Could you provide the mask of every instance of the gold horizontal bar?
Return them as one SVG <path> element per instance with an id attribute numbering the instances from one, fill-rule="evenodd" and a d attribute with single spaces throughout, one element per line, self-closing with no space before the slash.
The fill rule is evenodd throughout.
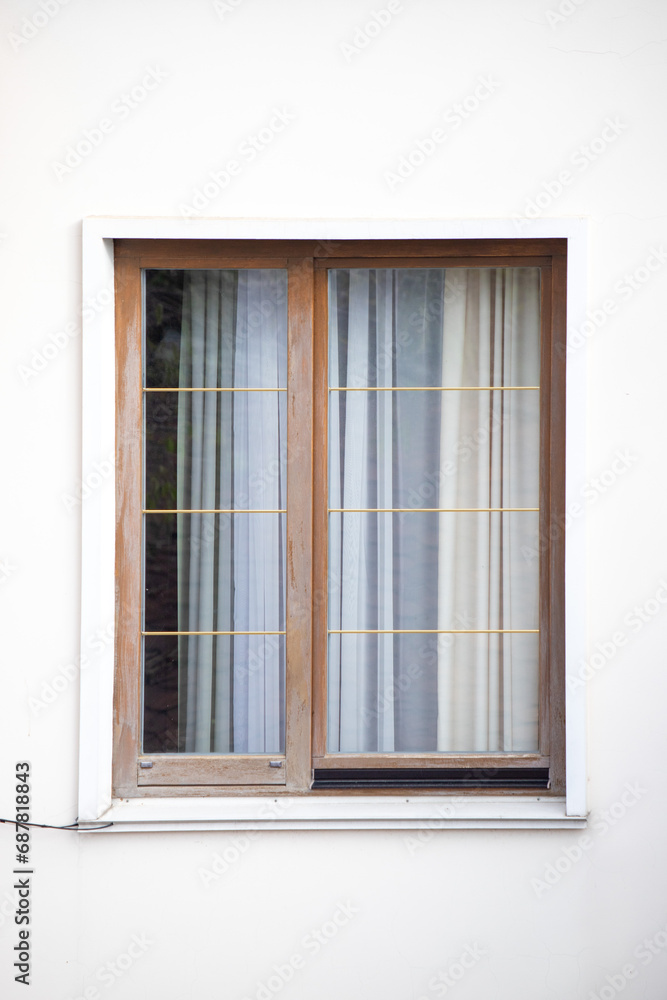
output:
<path id="1" fill-rule="evenodd" d="M 433 512 L 539 512 L 540 507 L 520 508 L 515 507 L 507 508 L 501 508 L 329 508 L 328 513 L 348 513 L 352 512 L 357 513 L 363 512 L 382 513 L 393 513 L 416 512 L 420 513 Z"/>
<path id="2" fill-rule="evenodd" d="M 142 636 L 178 636 L 183 635 L 194 636 L 217 635 L 226 635 L 230 636 L 239 635 L 286 635 L 285 630 L 281 631 L 142 631 Z"/>
<path id="3" fill-rule="evenodd" d="M 143 509 L 142 514 L 195 514 L 199 513 L 212 514 L 242 514 L 246 513 L 271 514 L 281 514 L 286 513 L 286 509 L 262 509 L 258 510 L 252 509 L 174 509 Z"/>
<path id="4" fill-rule="evenodd" d="M 371 392 L 375 391 L 380 392 L 411 391 L 521 391 L 530 390 L 539 391 L 540 386 L 439 386 L 402 387 L 391 386 L 387 387 L 329 387 L 329 391 L 348 392 Z"/>
<path id="5" fill-rule="evenodd" d="M 244 387 L 196 387 L 190 388 L 172 387 L 152 388 L 144 387 L 142 392 L 286 392 L 287 388 L 273 387 L 264 388 L 260 387 L 254 387 L 250 388 Z"/>
<path id="6" fill-rule="evenodd" d="M 328 634 L 443 634 L 535 634 L 539 633 L 540 629 L 475 629 L 463 630 L 441 629 L 407 629 L 385 630 L 367 630 L 328 630 Z"/>
<path id="7" fill-rule="evenodd" d="M 328 508 L 328 513 L 417 513 L 450 512 L 454 513 L 463 512 L 539 512 L 539 507 L 520 508 L 516 507 L 508 508 Z M 194 514 L 198 513 L 213 514 L 282 514 L 287 513 L 286 509 L 142 509 L 142 514 Z"/>

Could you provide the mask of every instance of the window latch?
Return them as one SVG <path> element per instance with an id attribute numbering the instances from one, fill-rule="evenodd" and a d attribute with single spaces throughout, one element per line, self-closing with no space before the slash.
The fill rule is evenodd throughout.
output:
<path id="1" fill-rule="evenodd" d="M 275 761 L 269 761 L 269 766 L 275 768 L 279 768 L 283 766 L 283 762 L 282 760 L 279 760 Z"/>

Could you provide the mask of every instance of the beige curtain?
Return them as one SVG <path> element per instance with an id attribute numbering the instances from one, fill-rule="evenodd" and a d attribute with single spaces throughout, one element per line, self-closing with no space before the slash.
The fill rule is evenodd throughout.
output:
<path id="1" fill-rule="evenodd" d="M 535 269 L 512 269 L 450 271 L 450 304 L 444 311 L 442 385 L 514 387 L 503 390 L 443 392 L 440 426 L 440 469 L 454 472 L 440 476 L 439 504 L 441 508 L 531 508 L 539 504 L 539 392 L 515 387 L 539 385 L 539 272 Z M 441 635 L 438 641 L 438 751 L 524 751 L 537 749 L 538 636 L 533 634 L 486 635 L 473 632 L 463 635 Z M 538 625 L 538 562 L 526 563 L 521 556 L 521 546 L 529 546 L 537 531 L 539 514 L 522 510 L 506 512 L 439 514 L 438 629 L 536 629 Z"/>

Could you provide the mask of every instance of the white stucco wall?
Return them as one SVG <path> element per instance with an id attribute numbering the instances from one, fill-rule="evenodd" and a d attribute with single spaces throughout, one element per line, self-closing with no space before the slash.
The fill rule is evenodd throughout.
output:
<path id="1" fill-rule="evenodd" d="M 0 15 L 4 173 L 0 214 L 0 282 L 3 302 L 1 387 L 3 408 L 0 568 L 4 651 L 0 687 L 0 817 L 14 815 L 14 761 L 32 762 L 32 814 L 37 822 L 69 824 L 77 815 L 79 694 L 79 641 L 81 504 L 71 502 L 81 477 L 81 346 L 82 219 L 90 215 L 179 217 L 212 172 L 239 158 L 243 169 L 201 209 L 201 217 L 372 219 L 500 219 L 524 216 L 588 218 L 588 408 L 578 432 L 587 439 L 587 471 L 579 485 L 587 527 L 587 620 L 589 647 L 588 720 L 588 830 L 498 830 L 87 834 L 34 830 L 32 837 L 32 996 L 40 1000 L 186 998 L 436 998 L 515 1000 L 624 997 L 663 1000 L 667 986 L 664 736 L 667 545 L 664 510 L 667 228 L 664 183 L 665 2 L 604 0 L 557 0 L 405 0 L 366 46 L 359 31 L 385 3 L 246 0 L 147 0 L 4 2 Z M 26 992 L 13 981 L 15 832 L 0 826 L 0 980 L 9 998 Z M 447 136 L 402 182 L 385 175 L 437 127 Z M 275 108 L 294 117 L 253 160 L 241 148 L 275 116 Z M 152 72 L 151 91 L 132 108 L 123 99 Z M 66 150 L 87 137 L 98 144 L 68 167 Z M 476 94 L 478 107 L 462 119 L 455 107 Z M 226 871 L 213 872 L 215 854 L 228 858 Z"/>

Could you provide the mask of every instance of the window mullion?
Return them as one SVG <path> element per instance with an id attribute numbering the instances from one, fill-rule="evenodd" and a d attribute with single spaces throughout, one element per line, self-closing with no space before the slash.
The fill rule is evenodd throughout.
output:
<path id="1" fill-rule="evenodd" d="M 312 257 L 288 260 L 288 375 L 287 448 L 287 596 L 286 619 L 287 642 L 286 687 L 286 779 L 288 790 L 307 791 L 311 781 L 312 612 L 312 458 L 313 454 L 312 425 L 314 276 Z"/>

